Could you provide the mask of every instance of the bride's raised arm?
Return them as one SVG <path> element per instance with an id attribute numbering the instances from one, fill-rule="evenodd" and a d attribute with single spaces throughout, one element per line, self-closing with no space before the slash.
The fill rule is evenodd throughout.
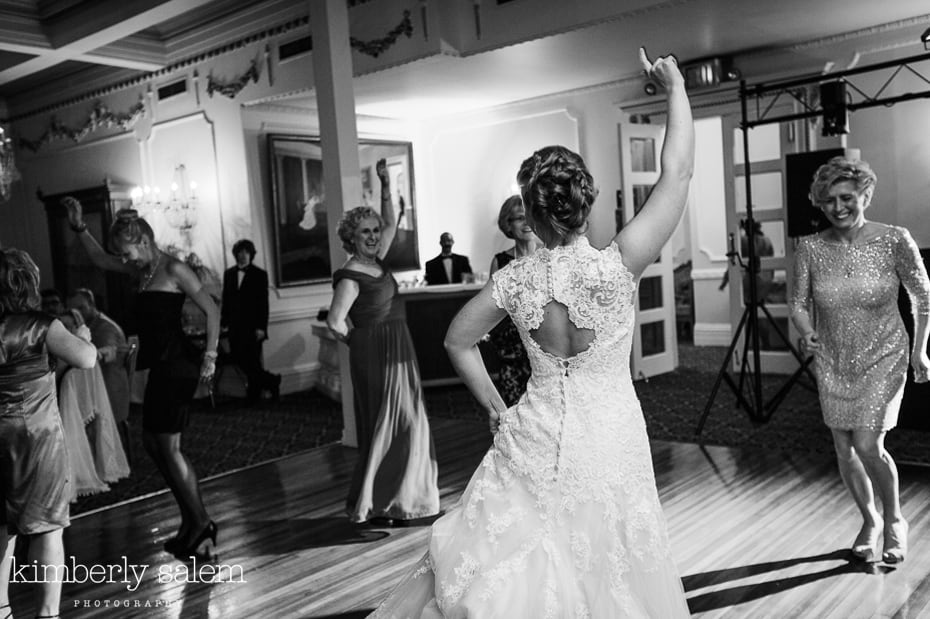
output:
<path id="1" fill-rule="evenodd" d="M 661 156 L 661 170 L 659 179 L 639 214 L 617 234 L 615 238 L 627 267 L 637 279 L 645 268 L 655 260 L 677 226 L 686 203 L 694 162 L 694 132 L 691 110 L 683 78 L 674 56 L 670 55 L 656 58 L 655 62 L 650 62 L 644 49 L 640 47 L 640 59 L 645 73 L 663 86 L 668 94 L 668 118 Z"/>

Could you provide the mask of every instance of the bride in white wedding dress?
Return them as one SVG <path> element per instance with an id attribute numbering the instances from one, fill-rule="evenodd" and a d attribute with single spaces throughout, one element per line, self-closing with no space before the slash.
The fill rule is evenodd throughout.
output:
<path id="1" fill-rule="evenodd" d="M 637 280 L 675 230 L 684 207 L 693 166 L 693 124 L 682 77 L 673 56 L 660 57 L 653 63 L 639 50 L 645 72 L 667 89 L 668 123 L 661 159 L 661 176 L 640 213 L 603 249 L 591 248 L 584 234 L 596 190 L 582 157 L 560 146 L 543 148 L 524 161 L 518 175 L 528 221 L 546 247 L 507 265 L 456 316 L 445 339 L 449 356 L 466 385 L 489 414 L 494 441 L 458 503 L 432 525 L 428 553 L 371 616 L 377 618 L 507 618 L 640 618 L 671 619 L 690 616 L 681 583 L 671 552 L 657 492 L 643 415 L 631 381 L 629 363 Z M 484 367 L 476 343 L 507 313 L 516 325 L 531 360 L 532 375 L 525 393 L 515 406 L 507 408 Z"/>

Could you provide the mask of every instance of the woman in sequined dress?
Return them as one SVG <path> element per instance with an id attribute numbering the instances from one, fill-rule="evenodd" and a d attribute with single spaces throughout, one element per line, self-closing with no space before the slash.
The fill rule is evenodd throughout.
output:
<path id="1" fill-rule="evenodd" d="M 530 362 L 517 329 L 509 318 L 504 318 L 489 334 L 489 338 L 497 353 L 500 364 L 497 386 L 507 406 L 513 406 L 525 391 L 530 375 Z M 498 227 L 505 236 L 514 241 L 514 247 L 494 255 L 490 266 L 490 274 L 493 274 L 514 260 L 531 254 L 537 248 L 538 240 L 532 229 L 528 224 L 521 196 L 513 195 L 505 200 L 499 212 Z"/>
<path id="2" fill-rule="evenodd" d="M 927 344 L 930 327 L 930 282 L 914 240 L 905 228 L 865 220 L 865 214 L 873 195 L 877 177 L 866 162 L 836 157 L 816 170 L 810 192 L 811 202 L 823 212 L 831 227 L 801 240 L 795 253 L 794 288 L 790 304 L 792 319 L 800 332 L 804 348 L 813 355 L 820 402 L 825 422 L 832 432 L 840 473 L 862 514 L 864 523 L 851 548 L 854 555 L 866 561 L 878 560 L 878 542 L 883 533 L 884 541 L 882 559 L 890 564 L 905 560 L 908 525 L 901 512 L 897 468 L 884 446 L 885 433 L 896 425 L 909 362 L 918 383 L 930 379 Z M 903 284 L 910 296 L 915 320 L 914 338 L 909 352 L 908 338 L 897 305 L 899 284 Z M 873 488 L 878 492 L 883 508 L 883 514 L 877 508 Z"/>

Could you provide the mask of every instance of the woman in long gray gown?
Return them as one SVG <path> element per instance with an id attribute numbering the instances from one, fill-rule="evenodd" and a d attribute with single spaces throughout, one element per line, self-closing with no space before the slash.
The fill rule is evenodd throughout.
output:
<path id="1" fill-rule="evenodd" d="M 338 226 L 338 233 L 350 258 L 333 276 L 334 294 L 327 320 L 328 326 L 336 337 L 349 345 L 359 457 L 347 496 L 347 511 L 351 522 L 362 523 L 374 520 L 392 524 L 434 516 L 439 512 L 438 472 L 415 352 L 400 302 L 396 302 L 398 286 L 388 267 L 382 261 L 394 239 L 396 227 L 386 162 L 382 159 L 375 165 L 381 184 L 382 214 L 367 207 L 359 207 L 346 212 Z"/>

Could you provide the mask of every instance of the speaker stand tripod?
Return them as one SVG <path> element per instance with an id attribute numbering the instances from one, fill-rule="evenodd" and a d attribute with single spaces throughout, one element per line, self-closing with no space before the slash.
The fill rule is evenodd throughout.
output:
<path id="1" fill-rule="evenodd" d="M 756 299 L 756 278 L 752 277 L 749 285 L 751 289 L 744 310 L 717 376 L 695 433 L 698 437 L 702 432 L 722 382 L 726 382 L 737 398 L 737 407 L 744 407 L 752 421 L 759 423 L 767 422 L 801 376 L 805 374 L 815 383 L 814 377 L 809 367 L 813 357 L 803 358 L 776 322 L 763 301 Z M 767 402 L 763 402 L 760 355 L 759 309 L 763 314 L 771 328 L 799 363 L 799 367 Z M 738 379 L 734 381 L 729 372 L 731 360 L 739 344 L 741 335 L 743 335 L 742 357 L 738 359 L 740 366 Z M 743 269 L 747 270 L 739 254 L 732 248 L 733 240 L 731 235 L 731 251 L 726 254 L 731 260 L 735 258 Z M 754 262 L 751 257 L 749 271 L 755 271 Z"/>

